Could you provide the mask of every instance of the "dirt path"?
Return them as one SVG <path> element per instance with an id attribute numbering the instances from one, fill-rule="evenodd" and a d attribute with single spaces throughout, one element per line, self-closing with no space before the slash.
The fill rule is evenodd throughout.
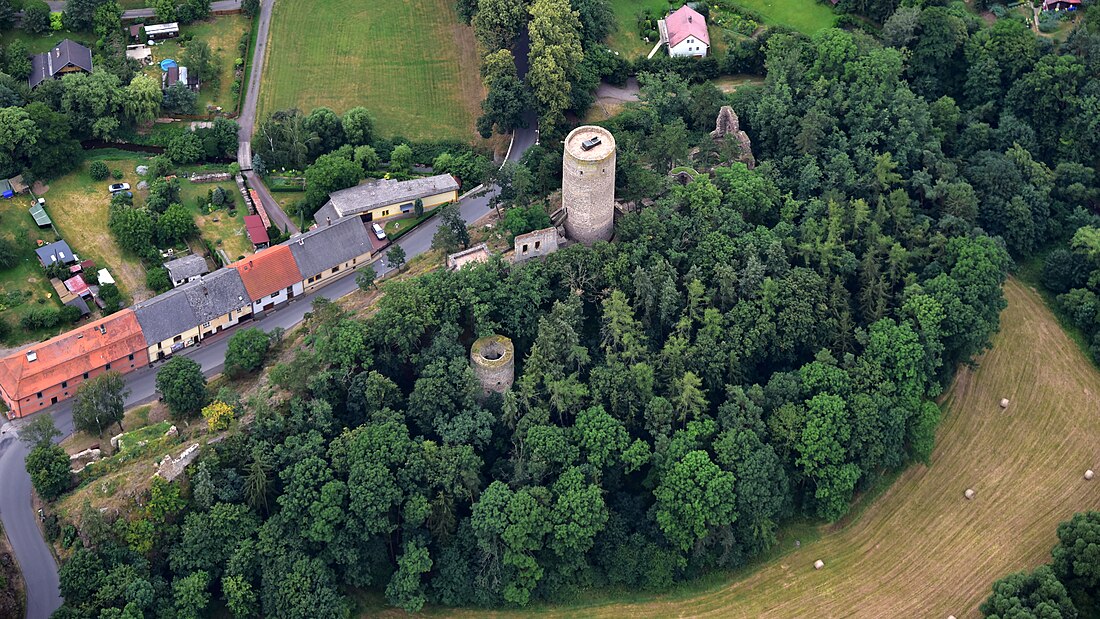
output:
<path id="1" fill-rule="evenodd" d="M 620 604 L 614 600 L 493 614 L 488 616 L 649 617 L 703 616 L 724 617 L 978 617 L 977 607 L 988 595 L 993 581 L 1009 573 L 1048 561 L 1057 524 L 1079 511 L 1100 508 L 1100 481 L 1084 482 L 1083 471 L 1100 465 L 1096 446 L 1100 440 L 1100 373 L 1060 328 L 1037 294 L 1013 279 L 1005 288 L 1009 304 L 1002 316 L 1002 330 L 976 370 L 963 370 L 952 388 L 930 467 L 919 465 L 909 470 L 853 524 L 767 564 L 751 575 L 723 586 L 648 598 L 629 594 L 635 602 Z M 962 498 L 966 487 L 978 492 L 973 502 Z M 1002 397 L 1011 399 L 1010 407 L 1003 412 L 998 404 Z M 827 567 L 816 572 L 811 565 L 821 558 Z M 465 616 L 487 616 L 484 612 L 468 612 Z"/>

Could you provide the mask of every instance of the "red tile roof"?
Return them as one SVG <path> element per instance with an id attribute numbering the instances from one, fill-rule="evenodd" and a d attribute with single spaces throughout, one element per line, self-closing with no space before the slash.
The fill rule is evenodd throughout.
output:
<path id="1" fill-rule="evenodd" d="M 693 36 L 700 40 L 709 47 L 710 43 L 705 17 L 687 5 L 685 5 L 667 16 L 666 23 L 670 48 L 677 45 L 689 36 Z"/>
<path id="2" fill-rule="evenodd" d="M 11 398 L 18 400 L 75 378 L 132 354 L 141 354 L 140 364 L 147 362 L 145 341 L 133 311 L 125 309 L 117 313 L 23 350 L 0 360 L 0 385 Z"/>
<path id="3" fill-rule="evenodd" d="M 227 266 L 237 270 L 252 300 L 257 301 L 281 289 L 287 288 L 304 280 L 299 271 L 290 249 L 282 244 L 257 253 L 250 257 Z"/>

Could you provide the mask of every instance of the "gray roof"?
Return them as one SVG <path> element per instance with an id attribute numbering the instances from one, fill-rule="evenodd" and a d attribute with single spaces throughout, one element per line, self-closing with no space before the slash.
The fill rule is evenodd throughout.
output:
<path id="1" fill-rule="evenodd" d="M 59 241 L 42 246 L 35 250 L 41 263 L 47 266 L 55 262 L 60 262 L 67 264 L 77 261 L 72 250 L 64 240 Z"/>
<path id="2" fill-rule="evenodd" d="M 302 275 L 308 278 L 370 252 L 372 247 L 366 227 L 356 216 L 338 220 L 330 225 L 321 224 L 318 228 L 294 237 L 283 243 L 289 247 Z"/>
<path id="3" fill-rule="evenodd" d="M 29 84 L 32 89 L 43 81 L 54 76 L 67 66 L 75 66 L 88 72 L 92 72 L 92 54 L 90 49 L 66 38 L 50 51 L 32 56 L 32 70 L 29 79 Z"/>
<path id="4" fill-rule="evenodd" d="M 65 303 L 66 306 L 71 306 L 76 308 L 81 311 L 81 315 L 84 316 L 89 314 L 90 310 L 87 304 L 83 298 L 78 296 Z"/>
<path id="5" fill-rule="evenodd" d="M 137 303 L 132 308 L 140 325 L 147 345 L 151 345 L 171 338 L 199 324 L 185 293 L 180 289 L 174 289 L 145 301 Z"/>
<path id="6" fill-rule="evenodd" d="M 232 268 L 222 268 L 176 289 L 185 293 L 199 324 L 207 322 L 252 303 L 238 271 Z"/>
<path id="7" fill-rule="evenodd" d="M 209 269 L 206 261 L 203 256 L 196 254 L 192 254 L 187 256 L 164 263 L 164 267 L 168 270 L 170 276 L 173 281 L 189 279 L 189 278 L 208 273 Z"/>
<path id="8" fill-rule="evenodd" d="M 395 203 L 412 201 L 450 191 L 457 191 L 460 186 L 457 180 L 448 173 L 434 176 L 414 179 L 406 181 L 382 180 L 366 183 L 350 188 L 334 192 L 329 197 L 329 202 L 339 218 Z M 319 224 L 324 224 L 323 220 L 317 220 Z"/>

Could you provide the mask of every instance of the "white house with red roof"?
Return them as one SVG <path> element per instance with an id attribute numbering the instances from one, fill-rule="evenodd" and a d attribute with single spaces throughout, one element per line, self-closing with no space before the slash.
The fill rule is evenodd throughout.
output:
<path id="1" fill-rule="evenodd" d="M 675 57 L 706 57 L 710 46 L 709 35 L 705 17 L 688 5 L 685 5 L 670 14 L 663 20 L 659 20 L 658 26 L 662 42 L 667 44 L 669 55 Z"/>

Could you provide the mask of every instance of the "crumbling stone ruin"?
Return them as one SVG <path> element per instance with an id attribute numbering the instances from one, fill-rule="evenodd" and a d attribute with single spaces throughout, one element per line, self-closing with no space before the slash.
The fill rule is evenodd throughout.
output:
<path id="1" fill-rule="evenodd" d="M 158 467 L 154 476 L 159 476 L 168 481 L 173 481 L 183 473 L 186 467 L 192 463 L 199 456 L 199 444 L 195 443 L 186 448 L 177 458 L 173 459 L 170 454 L 166 454 L 162 460 L 158 463 Z"/>
<path id="2" fill-rule="evenodd" d="M 755 168 L 755 160 L 752 150 L 751 140 L 745 131 L 741 130 L 739 124 L 739 118 L 730 106 L 722 106 L 716 120 L 716 129 L 710 133 L 711 138 L 717 142 L 724 142 L 730 138 L 736 141 L 740 154 L 737 160 L 745 164 L 750 169 Z"/>

